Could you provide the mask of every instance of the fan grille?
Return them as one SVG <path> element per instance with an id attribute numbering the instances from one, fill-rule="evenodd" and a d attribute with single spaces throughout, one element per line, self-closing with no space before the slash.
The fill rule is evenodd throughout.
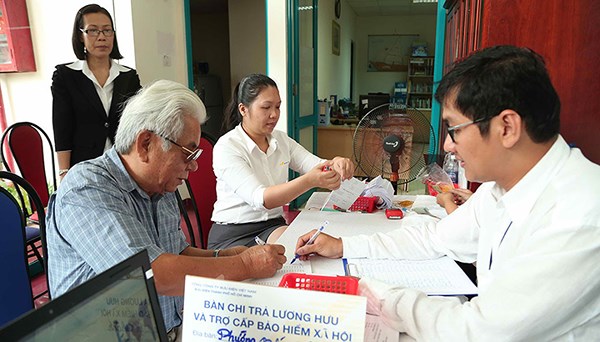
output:
<path id="1" fill-rule="evenodd" d="M 392 164 L 395 160 L 398 164 L 397 169 L 398 184 L 405 184 L 415 179 L 418 172 L 425 164 L 425 154 L 429 151 L 430 142 L 435 147 L 435 138 L 433 130 L 427 118 L 419 111 L 415 109 L 390 109 L 389 104 L 385 104 L 375 108 L 366 114 L 360 121 L 354 133 L 353 144 L 354 156 L 359 168 L 357 175 L 372 178 L 380 175 L 393 181 L 396 176 L 393 172 Z M 396 152 L 389 153 L 384 148 L 384 138 L 392 141 L 396 140 L 388 138 L 392 136 L 396 136 L 404 146 Z"/>

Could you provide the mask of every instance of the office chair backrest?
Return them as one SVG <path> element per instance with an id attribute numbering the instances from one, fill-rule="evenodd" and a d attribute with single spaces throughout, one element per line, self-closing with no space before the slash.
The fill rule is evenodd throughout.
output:
<path id="1" fill-rule="evenodd" d="M 23 212 L 14 197 L 5 189 L 0 187 L 0 266 L 0 272 L 2 272 L 3 279 L 0 283 L 0 301 L 2 308 L 0 311 L 0 326 L 2 326 L 34 308 L 32 289 L 29 277 L 25 235 L 25 220 Z"/>
<path id="2" fill-rule="evenodd" d="M 32 206 L 37 207 L 43 207 L 40 199 L 32 185 L 24 179 L 16 174 L 4 171 L 0 171 L 0 179 L 8 180 L 12 182 L 15 188 L 23 190 L 29 199 Z M 40 231 L 40 236 L 42 251 L 42 263 L 43 269 L 46 274 L 47 275 L 48 255 L 46 240 L 46 223 L 44 210 L 40 210 L 38 213 L 38 223 Z M 51 295 L 49 291 L 48 276 L 46 275 L 46 280 L 48 292 L 48 297 L 51 298 Z M 25 204 L 22 201 L 21 208 L 24 208 Z M 0 222 L 2 222 L 2 216 L 0 216 Z M 23 239 L 26 240 L 24 235 Z M 23 227 L 25 227 L 24 223 Z M 25 242 L 24 247 L 25 249 Z"/>
<path id="3" fill-rule="evenodd" d="M 182 220 L 182 224 L 185 226 L 183 230 L 185 236 L 190 245 L 197 248 L 201 248 L 204 244 L 200 233 L 201 229 L 200 219 L 196 205 L 195 198 L 191 192 L 188 180 L 185 180 L 185 184 L 190 198 L 185 200 L 182 198 L 179 187 L 175 193 Z"/>
<path id="4" fill-rule="evenodd" d="M 213 149 L 215 141 L 210 135 L 203 133 L 200 141 L 199 148 L 203 149 L 202 155 L 198 159 L 198 171 L 189 174 L 189 192 L 194 195 L 201 222 L 202 248 L 206 248 L 209 230 L 212 226 L 211 216 L 216 200 L 216 177 L 212 166 L 213 156 Z"/>
<path id="5" fill-rule="evenodd" d="M 47 152 L 50 157 L 52 168 L 52 178 L 53 190 L 55 191 L 57 186 L 56 179 L 56 168 L 53 155 L 53 148 L 51 140 L 41 127 L 33 123 L 27 122 L 18 122 L 7 128 L 0 141 L 2 159 L 8 171 L 15 172 L 9 168 L 8 158 L 4 154 L 4 145 L 8 144 L 9 149 L 15 160 L 21 176 L 27 180 L 35 189 L 41 200 L 43 207 L 46 207 L 50 196 L 46 174 L 44 156 L 44 142 L 47 146 Z"/>

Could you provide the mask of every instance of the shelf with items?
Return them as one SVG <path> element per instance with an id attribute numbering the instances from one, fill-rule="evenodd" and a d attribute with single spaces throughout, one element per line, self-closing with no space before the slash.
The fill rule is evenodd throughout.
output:
<path id="1" fill-rule="evenodd" d="M 407 106 L 420 110 L 431 110 L 433 90 L 433 75 L 434 57 L 411 57 L 409 61 L 407 81 Z"/>

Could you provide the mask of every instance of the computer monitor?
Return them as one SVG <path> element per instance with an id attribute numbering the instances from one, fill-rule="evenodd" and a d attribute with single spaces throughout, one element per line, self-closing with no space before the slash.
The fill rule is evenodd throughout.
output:
<path id="1" fill-rule="evenodd" d="M 166 332 L 149 262 L 147 250 L 136 254 L 59 297 L 15 320 L 0 330 L 0 341 L 163 341 L 167 341 Z"/>
<path id="2" fill-rule="evenodd" d="M 370 93 L 367 95 L 359 95 L 359 118 L 361 118 L 371 110 L 376 107 L 380 105 L 390 103 L 390 95 L 385 93 Z"/>

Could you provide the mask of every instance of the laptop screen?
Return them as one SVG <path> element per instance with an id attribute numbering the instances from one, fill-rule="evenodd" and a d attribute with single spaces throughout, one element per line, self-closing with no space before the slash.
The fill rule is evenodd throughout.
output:
<path id="1" fill-rule="evenodd" d="M 146 251 L 143 251 L 101 274 L 14 322 L 0 332 L 0 340 L 49 341 L 162 341 L 166 339 L 164 324 L 154 285 Z"/>

